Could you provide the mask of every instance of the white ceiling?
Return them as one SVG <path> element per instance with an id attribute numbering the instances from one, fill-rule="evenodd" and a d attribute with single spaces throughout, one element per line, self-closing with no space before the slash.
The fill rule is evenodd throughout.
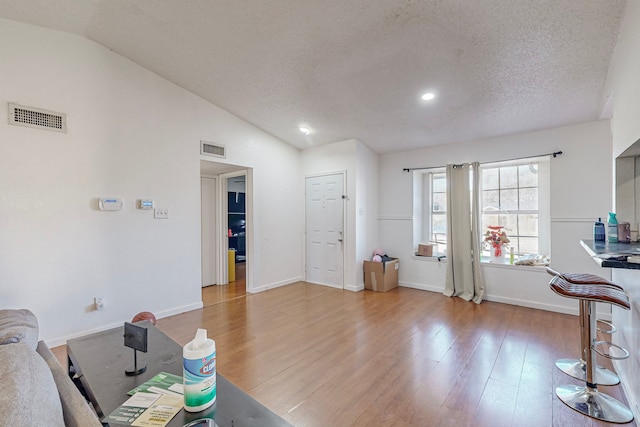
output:
<path id="1" fill-rule="evenodd" d="M 101 44 L 300 149 L 355 138 L 380 153 L 524 132 L 602 118 L 609 94 L 602 93 L 626 3 L 622 0 L 165 0 L 0 0 L 0 17 L 82 35 Z M 419 96 L 429 89 L 438 95 L 432 102 L 420 101 Z M 306 137 L 297 130 L 302 123 L 314 131 Z"/>

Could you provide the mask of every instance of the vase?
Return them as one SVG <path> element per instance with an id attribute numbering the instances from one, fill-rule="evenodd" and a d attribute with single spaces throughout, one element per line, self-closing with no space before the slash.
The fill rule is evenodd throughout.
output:
<path id="1" fill-rule="evenodd" d="M 490 249 L 490 262 L 493 263 L 504 264 L 505 262 L 505 248 L 501 246 L 492 246 Z"/>

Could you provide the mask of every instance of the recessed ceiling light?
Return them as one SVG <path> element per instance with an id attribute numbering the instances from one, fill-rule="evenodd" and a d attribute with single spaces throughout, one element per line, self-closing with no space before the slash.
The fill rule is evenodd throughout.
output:
<path id="1" fill-rule="evenodd" d="M 435 94 L 431 92 L 426 92 L 428 93 L 424 93 L 421 97 L 422 100 L 431 100 L 435 98 Z"/>
<path id="2" fill-rule="evenodd" d="M 306 135 L 309 135 L 311 133 L 311 129 L 307 127 L 301 126 L 300 128 L 299 126 L 299 131 Z"/>

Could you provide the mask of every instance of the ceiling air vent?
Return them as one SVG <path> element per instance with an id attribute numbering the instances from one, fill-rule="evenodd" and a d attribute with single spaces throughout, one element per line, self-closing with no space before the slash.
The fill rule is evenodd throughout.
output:
<path id="1" fill-rule="evenodd" d="M 201 141 L 201 154 L 211 156 L 218 157 L 222 157 L 222 158 L 226 157 L 226 151 L 225 146 L 211 143 L 206 141 Z"/>
<path id="2" fill-rule="evenodd" d="M 9 124 L 66 133 L 66 114 L 46 110 L 32 107 L 23 106 L 13 103 L 9 103 Z"/>

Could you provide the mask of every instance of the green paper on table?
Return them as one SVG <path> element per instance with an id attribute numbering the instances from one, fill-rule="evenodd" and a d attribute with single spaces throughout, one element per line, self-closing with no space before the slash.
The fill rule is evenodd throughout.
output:
<path id="1" fill-rule="evenodd" d="M 160 394 L 183 395 L 183 377 L 165 372 L 161 372 L 149 380 L 128 392 L 127 395 L 132 395 L 138 392 L 146 392 Z"/>

